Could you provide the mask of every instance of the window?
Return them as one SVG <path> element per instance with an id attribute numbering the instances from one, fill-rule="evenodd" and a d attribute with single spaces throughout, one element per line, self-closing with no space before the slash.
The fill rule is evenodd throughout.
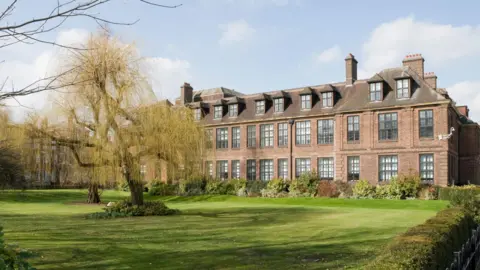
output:
<path id="1" fill-rule="evenodd" d="M 432 183 L 433 185 L 434 175 L 434 158 L 433 154 L 421 154 L 420 157 L 420 176 L 422 181 L 427 181 Z"/>
<path id="2" fill-rule="evenodd" d="M 216 148 L 219 149 L 224 149 L 228 148 L 228 128 L 217 128 L 216 131 Z"/>
<path id="3" fill-rule="evenodd" d="M 247 160 L 247 180 L 256 180 L 256 160 Z"/>
<path id="4" fill-rule="evenodd" d="M 283 112 L 284 110 L 284 98 L 278 98 L 274 99 L 274 112 Z"/>
<path id="5" fill-rule="evenodd" d="M 221 119 L 223 116 L 223 106 L 219 105 L 221 106 L 214 106 L 214 119 Z"/>
<path id="6" fill-rule="evenodd" d="M 392 177 L 396 177 L 397 176 L 398 168 L 398 159 L 396 155 L 391 155 L 393 156 L 379 156 L 379 181 L 389 181 Z"/>
<path id="7" fill-rule="evenodd" d="M 194 112 L 194 119 L 198 121 L 199 120 L 201 120 L 202 116 L 202 112 L 200 108 L 196 108 Z"/>
<path id="8" fill-rule="evenodd" d="M 349 156 L 351 157 L 347 157 L 348 168 L 347 169 L 347 179 L 348 181 L 359 180 L 360 170 L 360 157 L 358 156 Z"/>
<path id="9" fill-rule="evenodd" d="M 303 110 L 307 110 L 311 109 L 311 97 L 313 96 L 306 94 L 308 95 L 301 95 L 301 109 Z"/>
<path id="10" fill-rule="evenodd" d="M 247 126 L 247 147 L 256 147 L 256 126 L 250 125 L 252 126 Z"/>
<path id="11" fill-rule="evenodd" d="M 398 136 L 397 114 L 398 113 L 387 113 L 385 114 L 379 114 L 379 140 L 396 140 Z"/>
<path id="12" fill-rule="evenodd" d="M 347 119 L 347 140 L 350 141 L 359 141 L 360 137 L 359 126 L 359 116 L 348 116 Z"/>
<path id="13" fill-rule="evenodd" d="M 232 160 L 231 165 L 231 175 L 232 179 L 236 179 L 240 178 L 240 161 L 238 160 Z"/>
<path id="14" fill-rule="evenodd" d="M 382 82 L 378 82 L 374 83 L 370 83 L 370 101 L 381 101 L 382 99 Z"/>
<path id="15" fill-rule="evenodd" d="M 240 127 L 232 127 L 232 148 L 240 148 Z"/>
<path id="16" fill-rule="evenodd" d="M 401 80 L 397 80 L 397 98 L 409 98 L 409 79 L 399 79 Z"/>
<path id="17" fill-rule="evenodd" d="M 317 143 L 320 144 L 331 144 L 333 143 L 334 135 L 334 124 L 333 119 L 327 119 L 323 120 L 318 120 L 317 125 Z"/>
<path id="18" fill-rule="evenodd" d="M 260 101 L 256 101 L 256 114 L 264 114 L 265 112 L 265 100 L 258 100 Z"/>
<path id="19" fill-rule="evenodd" d="M 205 166 L 206 172 L 209 177 L 213 177 L 213 165 L 212 161 L 206 161 Z"/>
<path id="20" fill-rule="evenodd" d="M 273 124 L 263 124 L 261 125 L 260 126 L 260 146 L 261 148 L 266 147 L 273 147 L 274 136 L 273 135 L 273 128 L 274 130 Z"/>
<path id="21" fill-rule="evenodd" d="M 229 107 L 229 117 L 237 117 L 238 115 L 238 104 L 230 104 Z"/>
<path id="22" fill-rule="evenodd" d="M 273 177 L 273 160 L 260 160 L 260 180 L 264 181 L 268 181 L 272 179 Z"/>
<path id="23" fill-rule="evenodd" d="M 324 92 L 326 93 L 322 93 L 322 107 L 333 107 L 333 92 Z"/>
<path id="24" fill-rule="evenodd" d="M 277 160 L 278 164 L 278 178 L 284 179 L 288 179 L 288 159 L 279 159 Z"/>
<path id="25" fill-rule="evenodd" d="M 433 138 L 433 110 L 422 110 L 420 111 L 419 112 L 419 131 L 420 137 L 425 138 Z"/>
<path id="26" fill-rule="evenodd" d="M 222 161 L 217 161 L 216 166 L 216 170 L 217 174 L 216 175 L 217 179 L 225 180 L 228 179 L 228 161 L 224 160 Z"/>
<path id="27" fill-rule="evenodd" d="M 278 126 L 278 146 L 287 146 L 288 142 L 288 124 L 286 123 L 279 123 Z"/>
<path id="28" fill-rule="evenodd" d="M 334 158 L 332 157 L 329 157 L 325 158 L 319 158 L 318 161 L 318 172 L 320 179 L 325 180 L 333 180 L 334 174 Z"/>
<path id="29" fill-rule="evenodd" d="M 308 158 L 297 158 L 295 161 L 296 168 L 295 173 L 296 178 L 300 177 L 302 174 L 310 172 L 311 168 L 311 160 Z"/>
<path id="30" fill-rule="evenodd" d="M 206 130 L 205 131 L 206 143 L 206 147 L 208 148 L 212 148 L 213 142 L 213 134 L 212 129 L 208 129 Z"/>
<path id="31" fill-rule="evenodd" d="M 296 144 L 299 145 L 306 145 L 310 144 L 310 121 L 298 121 L 300 122 L 296 122 Z"/>

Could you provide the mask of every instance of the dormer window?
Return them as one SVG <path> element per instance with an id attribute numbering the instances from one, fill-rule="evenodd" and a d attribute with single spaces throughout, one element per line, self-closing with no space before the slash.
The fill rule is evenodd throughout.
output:
<path id="1" fill-rule="evenodd" d="M 201 120 L 202 116 L 202 112 L 201 108 L 198 108 L 194 109 L 194 119 L 197 121 Z"/>
<path id="2" fill-rule="evenodd" d="M 381 101 L 382 99 L 382 82 L 373 82 L 375 83 L 370 83 L 370 101 Z"/>
<path id="3" fill-rule="evenodd" d="M 255 102 L 256 108 L 256 114 L 264 114 L 265 112 L 265 100 L 258 100 Z"/>
<path id="4" fill-rule="evenodd" d="M 312 95 L 310 94 L 304 94 L 306 95 L 301 95 L 301 109 L 304 110 L 309 110 L 311 109 L 312 101 Z"/>
<path id="5" fill-rule="evenodd" d="M 223 115 L 223 106 L 219 105 L 220 106 L 214 106 L 214 119 L 221 119 Z"/>
<path id="6" fill-rule="evenodd" d="M 321 94 L 322 102 L 322 107 L 325 108 L 333 107 L 333 92 L 324 92 Z"/>
<path id="7" fill-rule="evenodd" d="M 283 112 L 284 110 L 284 98 L 275 98 L 274 101 L 274 112 L 276 113 Z"/>
<path id="8" fill-rule="evenodd" d="M 229 107 L 229 117 L 237 117 L 238 115 L 238 104 L 230 104 Z"/>
<path id="9" fill-rule="evenodd" d="M 410 93 L 409 88 L 410 81 L 407 77 L 406 79 L 398 79 L 396 82 L 397 90 L 396 88 L 397 95 L 397 99 L 408 98 L 410 97 L 409 94 Z"/>

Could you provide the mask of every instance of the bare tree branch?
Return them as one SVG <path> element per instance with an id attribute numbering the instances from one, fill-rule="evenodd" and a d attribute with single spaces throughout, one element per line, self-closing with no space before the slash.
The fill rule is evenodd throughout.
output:
<path id="1" fill-rule="evenodd" d="M 28 44 L 41 43 L 67 49 L 73 51 L 80 51 L 86 49 L 64 44 L 60 44 L 54 41 L 45 39 L 42 35 L 48 33 L 57 29 L 65 23 L 68 19 L 81 18 L 94 21 L 104 29 L 109 25 L 120 25 L 129 26 L 139 22 L 138 18 L 128 22 L 111 20 L 93 12 L 100 6 L 115 2 L 112 0 L 87 0 L 83 1 L 75 0 L 69 0 L 65 1 L 57 0 L 56 3 L 46 15 L 36 17 L 22 22 L 10 24 L 7 20 L 13 11 L 17 11 L 18 0 L 12 0 L 0 14 L 0 49 L 21 43 Z M 44 91 L 60 89 L 80 82 L 75 82 L 64 84 L 58 84 L 59 79 L 63 74 L 39 79 L 20 89 L 5 89 L 5 82 L 0 89 L 0 102 L 9 98 L 23 96 Z M 144 0 L 134 0 L 139 3 L 161 8 L 176 8 L 182 5 L 164 5 L 157 3 L 152 0 L 148 1 Z"/>

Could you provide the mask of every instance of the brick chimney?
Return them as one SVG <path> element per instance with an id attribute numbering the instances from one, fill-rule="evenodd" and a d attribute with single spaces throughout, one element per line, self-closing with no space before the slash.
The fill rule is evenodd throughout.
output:
<path id="1" fill-rule="evenodd" d="M 354 56 L 350 52 L 345 59 L 346 75 L 346 84 L 348 85 L 352 85 L 357 79 L 357 63 L 358 63 Z"/>
<path id="2" fill-rule="evenodd" d="M 424 61 L 425 61 L 421 54 L 410 54 L 412 55 L 408 55 L 402 60 L 403 66 L 407 66 L 414 70 L 422 79 L 424 75 Z"/>
<path id="3" fill-rule="evenodd" d="M 424 74 L 424 79 L 427 84 L 434 89 L 438 88 L 437 87 L 437 77 L 434 72 L 428 72 Z"/>
<path id="4" fill-rule="evenodd" d="M 193 89 L 189 83 L 185 82 L 181 88 L 180 105 L 184 105 L 192 102 L 193 100 Z"/>
<path id="5" fill-rule="evenodd" d="M 463 115 L 467 117 L 469 117 L 469 111 L 468 106 L 464 105 L 462 106 L 458 106 L 456 107 L 459 112 Z"/>

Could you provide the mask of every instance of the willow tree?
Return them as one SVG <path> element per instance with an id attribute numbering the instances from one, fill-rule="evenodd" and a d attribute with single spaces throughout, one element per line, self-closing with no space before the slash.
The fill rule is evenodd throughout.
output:
<path id="1" fill-rule="evenodd" d="M 204 134 L 202 128 L 195 123 L 192 113 L 188 108 L 171 106 L 166 102 L 155 102 L 156 97 L 140 71 L 142 61 L 133 45 L 120 42 L 104 31 L 89 38 L 83 50 L 69 54 L 62 68 L 69 70 L 68 76 L 74 76 L 75 84 L 65 89 L 56 102 L 59 112 L 68 122 L 61 128 L 51 128 L 47 130 L 35 130 L 36 135 L 49 137 L 59 145 L 69 147 L 79 167 L 93 170 L 92 182 L 97 183 L 110 177 L 116 172 L 122 174 L 130 189 L 132 204 L 143 205 L 143 184 L 140 178 L 140 163 L 146 159 L 159 159 L 172 164 L 182 164 L 185 160 L 185 154 L 198 157 L 198 163 L 203 150 Z"/>

